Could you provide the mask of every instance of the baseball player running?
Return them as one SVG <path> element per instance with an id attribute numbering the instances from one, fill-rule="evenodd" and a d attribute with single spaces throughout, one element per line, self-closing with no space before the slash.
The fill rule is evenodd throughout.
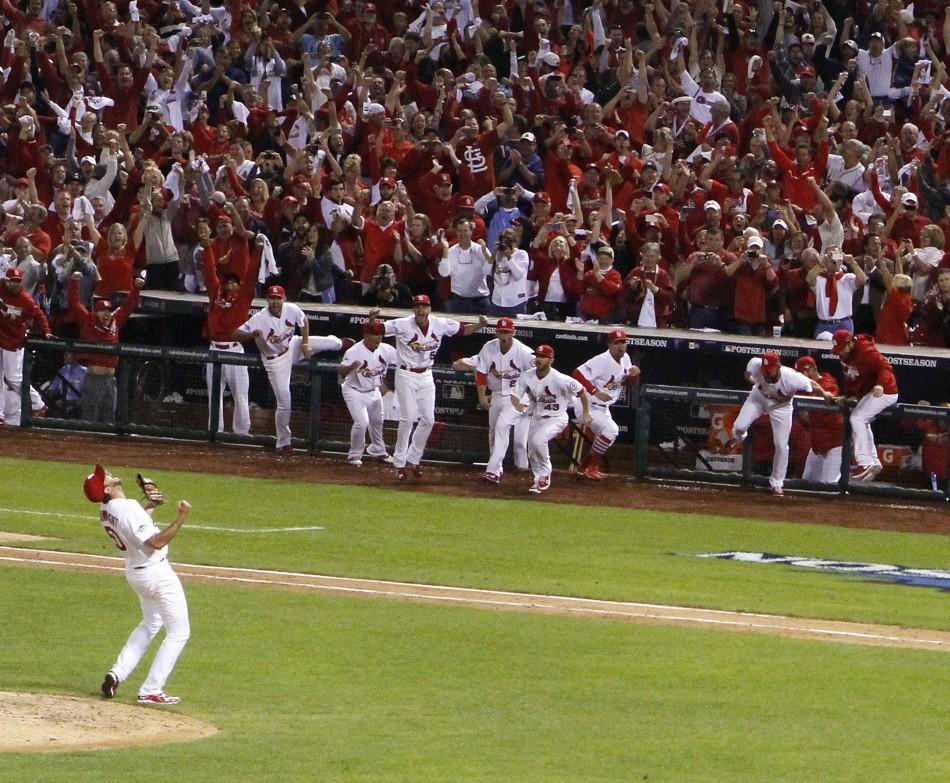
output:
<path id="1" fill-rule="evenodd" d="M 833 484 L 839 482 L 841 471 L 843 427 L 843 418 L 840 412 L 828 412 L 802 411 L 799 416 L 809 432 L 811 444 L 804 468 L 802 478 L 808 481 Z M 795 362 L 795 369 L 813 381 L 818 382 L 824 390 L 836 397 L 840 394 L 837 382 L 829 373 L 819 373 L 814 359 L 809 356 L 802 356 Z"/>
<path id="2" fill-rule="evenodd" d="M 21 422 L 21 390 L 24 347 L 26 336 L 31 324 L 35 324 L 46 337 L 52 336 L 45 314 L 32 297 L 23 290 L 23 273 L 14 267 L 9 267 L 0 286 L 0 375 L 2 379 L 0 386 L 0 423 L 18 427 Z"/>
<path id="3" fill-rule="evenodd" d="M 293 364 L 322 351 L 340 350 L 345 344 L 340 338 L 333 336 L 310 338 L 308 321 L 302 310 L 295 304 L 286 302 L 285 288 L 274 284 L 266 290 L 267 307 L 256 313 L 233 332 L 232 340 L 243 343 L 252 338 L 256 341 L 272 388 L 276 398 L 275 425 L 278 451 L 292 451 L 290 426 L 291 410 L 290 378 Z M 294 334 L 299 327 L 300 335 Z"/>
<path id="4" fill-rule="evenodd" d="M 772 470 L 769 482 L 773 496 L 781 498 L 784 494 L 783 487 L 788 468 L 789 444 L 793 412 L 792 399 L 797 394 L 815 393 L 831 400 L 833 396 L 817 383 L 791 368 L 782 366 L 779 354 L 767 351 L 763 356 L 750 359 L 746 369 L 746 378 L 754 387 L 742 406 L 733 426 L 733 437 L 726 445 L 727 450 L 731 450 L 744 440 L 753 422 L 761 416 L 768 415 L 773 433 L 774 452 Z"/>
<path id="5" fill-rule="evenodd" d="M 509 446 L 511 430 L 514 426 L 514 458 L 516 469 L 528 469 L 527 441 L 530 422 L 529 417 L 515 409 L 509 398 L 516 388 L 521 374 L 535 365 L 533 352 L 528 346 L 514 338 L 514 320 L 504 316 L 496 322 L 496 338 L 488 341 L 475 358 L 476 385 L 480 409 L 489 411 L 488 424 L 490 457 L 482 479 L 495 484 L 500 483 L 503 470 L 503 462 Z"/>
<path id="6" fill-rule="evenodd" d="M 385 332 L 383 322 L 371 321 L 364 325 L 364 338 L 348 349 L 343 356 L 338 372 L 342 388 L 343 397 L 353 421 L 348 462 L 355 467 L 361 467 L 368 431 L 371 445 L 365 453 L 386 463 L 393 459 L 388 455 L 383 437 L 383 403 L 381 390 L 384 386 L 388 369 L 396 364 L 396 348 L 381 342 Z"/>
<path id="7" fill-rule="evenodd" d="M 853 336 L 845 329 L 834 332 L 832 351 L 837 354 L 843 366 L 846 396 L 859 400 L 850 415 L 855 465 L 850 478 L 855 481 L 872 481 L 883 469 L 876 450 L 871 424 L 878 414 L 898 402 L 898 386 L 890 363 L 877 349 L 873 339 L 866 335 Z"/>
<path id="8" fill-rule="evenodd" d="M 84 491 L 89 501 L 101 504 L 100 516 L 104 529 L 124 556 L 127 581 L 139 597 L 143 618 L 121 650 L 115 663 L 105 676 L 101 689 L 104 698 L 113 698 L 120 684 L 131 675 L 159 631 L 164 627 L 166 635 L 139 690 L 138 701 L 144 704 L 166 705 L 179 703 L 182 699 L 164 693 L 164 687 L 190 635 L 190 628 L 187 603 L 181 583 L 168 561 L 168 545 L 178 533 L 192 508 L 185 499 L 178 502 L 176 519 L 162 531 L 154 522 L 150 512 L 164 499 L 152 482 L 140 476 L 140 481 L 150 501 L 145 508 L 137 501 L 126 497 L 121 479 L 107 473 L 101 464 L 84 481 Z"/>
<path id="9" fill-rule="evenodd" d="M 386 336 L 395 336 L 398 363 L 395 378 L 395 392 L 401 413 L 393 462 L 397 469 L 397 478 L 404 481 L 410 474 L 421 479 L 422 471 L 420 465 L 428 439 L 435 422 L 435 386 L 431 370 L 442 340 L 446 337 L 474 334 L 489 322 L 483 314 L 476 323 L 464 325 L 455 320 L 431 315 L 431 303 L 428 295 L 415 295 L 412 300 L 413 315 L 387 321 L 384 325 Z M 375 321 L 381 311 L 377 307 L 369 312 L 371 322 Z"/>
<path id="10" fill-rule="evenodd" d="M 237 273 L 229 272 L 221 281 L 216 263 L 205 264 L 205 279 L 209 303 L 207 323 L 207 333 L 211 349 L 221 352 L 244 354 L 243 344 L 233 339 L 233 331 L 247 320 L 257 281 L 262 257 L 261 253 L 254 253 L 242 279 Z M 217 431 L 224 431 L 224 393 L 226 388 L 230 389 L 233 401 L 233 415 L 232 428 L 235 433 L 245 435 L 250 434 L 250 417 L 248 396 L 249 386 L 248 368 L 244 366 L 222 364 Z M 210 412 L 213 364 L 208 362 L 206 369 L 206 377 L 209 394 L 209 417 Z M 203 247 L 206 253 L 211 245 L 210 235 L 204 238 Z"/>
<path id="11" fill-rule="evenodd" d="M 594 357 L 576 369 L 572 376 L 581 383 L 591 397 L 590 401 L 591 431 L 594 437 L 588 457 L 579 474 L 591 480 L 602 480 L 605 476 L 601 469 L 603 456 L 617 438 L 620 430 L 610 414 L 610 406 L 617 402 L 624 386 L 635 382 L 640 373 L 639 367 L 633 365 L 627 353 L 627 334 L 623 328 L 612 330 L 608 336 L 608 350 Z"/>
<path id="12" fill-rule="evenodd" d="M 580 400 L 583 408 L 583 426 L 590 425 L 590 412 L 587 392 L 579 381 L 554 369 L 553 364 L 555 353 L 551 345 L 540 345 L 535 351 L 536 367 L 521 374 L 514 393 L 509 396 L 512 405 L 521 413 L 531 407 L 532 413 L 529 429 L 528 442 L 529 465 L 533 473 L 533 482 L 528 492 L 538 494 L 550 489 L 552 468 L 549 450 L 549 442 L 568 426 L 568 409 L 576 395 Z M 526 405 L 523 399 L 526 394 L 529 401 Z"/>

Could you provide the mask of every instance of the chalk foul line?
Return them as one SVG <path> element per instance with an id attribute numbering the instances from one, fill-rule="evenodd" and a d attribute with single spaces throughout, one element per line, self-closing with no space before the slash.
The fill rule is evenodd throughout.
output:
<path id="1" fill-rule="evenodd" d="M 272 528 L 237 528 L 211 525 L 189 524 L 185 526 L 188 530 L 209 531 L 249 534 L 283 533 L 313 531 L 323 531 L 326 527 L 318 526 L 307 526 Z M 40 516 L 88 521 L 98 521 L 96 517 L 79 514 L 71 514 L 56 512 L 39 511 L 7 508 L 0 508 L 0 513 L 6 513 L 20 515 Z"/>
<path id="2" fill-rule="evenodd" d="M 356 579 L 260 569 L 179 564 L 174 568 L 186 580 L 278 589 L 307 590 L 429 603 L 441 603 L 503 610 L 606 618 L 625 621 L 683 625 L 762 633 L 808 639 L 945 651 L 950 652 L 950 632 L 750 613 L 561 596 L 365 579 Z M 0 546 L 0 565 L 53 568 L 89 572 L 125 572 L 122 558 Z"/>

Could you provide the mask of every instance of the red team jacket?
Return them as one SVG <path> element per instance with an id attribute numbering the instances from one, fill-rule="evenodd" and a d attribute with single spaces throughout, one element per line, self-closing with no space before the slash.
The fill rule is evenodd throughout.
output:
<path id="1" fill-rule="evenodd" d="M 855 339 L 855 343 L 848 358 L 839 357 L 843 366 L 845 385 L 845 394 L 850 397 L 860 398 L 871 392 L 875 385 L 881 385 L 885 394 L 897 394 L 899 389 L 889 361 L 877 350 L 874 339 L 866 335 L 858 335 Z"/>
<path id="2" fill-rule="evenodd" d="M 26 335 L 31 324 L 35 322 L 44 335 L 51 334 L 49 324 L 43 311 L 31 296 L 22 290 L 16 295 L 11 294 L 5 285 L 0 285 L 0 349 L 11 351 L 16 351 L 23 348 Z"/>
<path id="3" fill-rule="evenodd" d="M 70 310 L 78 327 L 81 341 L 117 344 L 120 331 L 136 308 L 140 292 L 134 286 L 119 308 L 113 312 L 112 317 L 107 326 L 103 326 L 96 315 L 81 304 L 79 297 L 79 281 L 70 279 L 68 293 Z M 116 368 L 118 364 L 119 356 L 111 354 L 88 354 L 80 358 L 82 363 L 93 366 Z"/>
<path id="4" fill-rule="evenodd" d="M 246 321 L 255 290 L 262 256 L 258 253 L 254 253 L 242 279 L 240 288 L 235 293 L 224 293 L 216 264 L 205 262 L 205 280 L 209 301 L 207 325 L 207 337 L 214 342 L 231 343 L 233 332 Z"/>
<path id="5" fill-rule="evenodd" d="M 822 412 L 808 411 L 808 428 L 811 439 L 811 448 L 817 454 L 825 455 L 833 448 L 841 446 L 843 442 L 843 417 L 841 413 L 835 412 Z M 840 395 L 839 387 L 834 377 L 827 373 L 821 373 L 819 383 L 823 389 L 836 396 Z"/>

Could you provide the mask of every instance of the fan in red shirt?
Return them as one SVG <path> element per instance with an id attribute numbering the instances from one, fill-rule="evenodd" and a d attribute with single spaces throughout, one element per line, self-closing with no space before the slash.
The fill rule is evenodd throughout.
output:
<path id="1" fill-rule="evenodd" d="M 596 320 L 602 323 L 617 323 L 623 285 L 621 274 L 613 268 L 614 256 L 613 248 L 604 243 L 597 250 L 595 263 L 592 269 L 577 273 L 578 280 L 582 282 L 583 292 L 578 303 L 578 315 L 586 320 Z"/>
<path id="2" fill-rule="evenodd" d="M 363 259 L 360 276 L 363 293 L 369 290 L 371 281 L 375 278 L 377 267 L 383 263 L 398 265 L 403 261 L 401 239 L 405 229 L 405 221 L 394 221 L 395 209 L 392 201 L 380 201 L 377 206 L 375 219 L 361 217 L 361 203 L 358 203 L 352 226 L 361 233 L 363 241 Z"/>
<path id="3" fill-rule="evenodd" d="M 836 411 L 823 412 L 803 411 L 798 415 L 810 437 L 810 448 L 805 464 L 802 478 L 807 481 L 822 483 L 837 483 L 840 478 L 843 436 L 843 415 Z M 795 369 L 820 385 L 825 391 L 837 397 L 840 393 L 837 381 L 828 373 L 819 373 L 815 360 L 810 356 L 802 356 L 795 362 Z M 812 396 L 820 396 L 816 393 L 812 392 Z"/>
<path id="4" fill-rule="evenodd" d="M 478 121 L 474 114 L 469 112 L 462 127 L 458 130 L 450 143 L 453 147 L 460 162 L 460 191 L 476 198 L 493 190 L 496 184 L 494 158 L 495 149 L 506 135 L 513 122 L 510 108 L 506 101 L 502 109 L 503 119 L 495 128 L 482 133 L 478 133 Z"/>
<path id="5" fill-rule="evenodd" d="M 772 117 L 768 115 L 761 120 L 766 131 L 769 149 L 779 169 L 785 196 L 796 207 L 806 212 L 812 212 L 818 201 L 814 189 L 808 184 L 808 178 L 814 178 L 816 182 L 822 182 L 826 174 L 829 146 L 827 140 L 821 141 L 813 155 L 812 147 L 807 138 L 801 137 L 795 143 L 794 160 L 790 158 L 775 139 Z"/>
<path id="6" fill-rule="evenodd" d="M 856 465 L 851 474 L 852 481 L 871 481 L 880 473 L 883 467 L 877 454 L 871 424 L 878 414 L 898 401 L 898 386 L 890 362 L 878 351 L 873 339 L 866 335 L 853 336 L 846 330 L 835 331 L 833 338 L 833 352 L 839 356 L 844 372 L 846 397 L 857 399 L 857 404 L 851 413 L 850 419 L 853 435 L 853 451 Z"/>
<path id="7" fill-rule="evenodd" d="M 733 315 L 733 329 L 738 334 L 765 336 L 767 325 L 767 298 L 776 292 L 779 286 L 777 274 L 763 251 L 764 240 L 759 236 L 751 236 L 746 242 L 745 252 L 725 268 L 726 275 L 734 280 Z"/>
<path id="8" fill-rule="evenodd" d="M 205 250 L 205 267 L 213 264 L 217 265 L 219 279 L 223 279 L 230 274 L 236 275 L 239 279 L 243 279 L 249 263 L 250 256 L 247 239 L 243 235 L 243 230 L 239 231 L 235 229 L 232 215 L 222 215 L 218 217 L 216 225 L 216 237 Z"/>
<path id="9" fill-rule="evenodd" d="M 888 345 L 909 345 L 908 319 L 915 309 L 915 304 L 912 296 L 913 280 L 910 276 L 900 273 L 892 275 L 885 261 L 881 260 L 879 267 L 886 292 L 886 296 L 878 315 L 875 337 L 877 343 Z"/>
<path id="10" fill-rule="evenodd" d="M 102 237 L 92 224 L 86 223 L 91 235 L 91 239 L 95 244 L 93 256 L 98 269 L 100 278 L 95 287 L 95 295 L 101 297 L 109 297 L 116 293 L 126 293 L 132 291 L 136 252 L 142 241 L 144 230 L 136 230 L 133 242 L 129 242 L 125 226 L 119 223 L 112 224 L 108 229 L 107 237 Z M 143 224 L 140 220 L 137 229 L 143 229 Z"/>
<path id="11" fill-rule="evenodd" d="M 45 314 L 32 297 L 23 290 L 23 273 L 12 266 L 7 271 L 0 289 L 0 374 L 5 382 L 0 394 L 0 422 L 13 426 L 20 426 L 22 369 L 25 338 L 31 325 L 36 325 L 46 338 L 52 336 Z"/>

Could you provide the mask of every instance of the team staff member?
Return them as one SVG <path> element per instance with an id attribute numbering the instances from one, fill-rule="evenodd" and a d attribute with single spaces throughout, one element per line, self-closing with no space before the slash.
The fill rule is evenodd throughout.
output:
<path id="1" fill-rule="evenodd" d="M 232 339 L 234 331 L 247 319 L 257 283 L 262 254 L 254 253 L 243 277 L 233 272 L 227 273 L 222 284 L 216 262 L 204 264 L 206 288 L 209 300 L 207 331 L 211 349 L 221 352 L 245 354 L 241 343 Z M 250 434 L 250 418 L 248 397 L 249 383 L 248 370 L 246 366 L 223 364 L 221 371 L 218 426 L 217 431 L 224 431 L 224 388 L 230 389 L 234 405 L 232 427 L 235 433 L 245 435 Z M 206 223 L 201 223 L 198 228 L 201 245 L 207 258 L 211 244 L 210 229 Z M 213 365 L 209 363 L 206 368 L 206 376 L 209 395 L 209 416 L 210 410 Z"/>
<path id="2" fill-rule="evenodd" d="M 817 383 L 791 368 L 782 366 L 779 354 L 767 351 L 763 356 L 750 359 L 746 369 L 746 378 L 754 387 L 742 406 L 733 426 L 733 438 L 725 445 L 729 451 L 743 441 L 749 429 L 760 416 L 767 415 L 770 421 L 773 435 L 774 452 L 771 476 L 769 482 L 773 496 L 780 497 L 784 495 L 783 487 L 788 468 L 789 444 L 793 412 L 792 400 L 795 395 L 814 392 L 830 400 L 832 396 Z"/>
<path id="3" fill-rule="evenodd" d="M 292 451 L 290 426 L 291 412 L 290 376 L 293 364 L 321 351 L 340 350 L 344 343 L 340 338 L 333 336 L 310 338 L 308 321 L 304 313 L 297 305 L 287 302 L 284 287 L 273 285 L 266 290 L 267 307 L 256 313 L 232 333 L 232 340 L 244 343 L 253 338 L 256 342 L 277 403 L 275 414 L 276 446 L 279 451 Z M 295 334 L 299 327 L 300 335 Z"/>
<path id="4" fill-rule="evenodd" d="M 395 348 L 381 341 L 386 331 L 383 322 L 371 321 L 363 326 L 364 338 L 349 348 L 343 356 L 338 372 L 342 387 L 343 397 L 353 421 L 348 462 L 355 467 L 361 467 L 364 450 L 371 457 L 386 462 L 392 462 L 392 458 L 388 455 L 383 436 L 384 415 L 381 389 L 385 387 L 385 381 L 389 368 L 395 365 L 397 360 Z M 367 431 L 370 437 L 370 447 L 366 451 L 366 439 Z"/>
<path id="5" fill-rule="evenodd" d="M 6 272 L 0 291 L 0 373 L 2 380 L 0 391 L 0 423 L 19 427 L 21 419 L 21 392 L 24 346 L 27 333 L 32 323 L 47 337 L 53 336 L 45 315 L 32 297 L 23 290 L 23 272 L 11 266 Z"/>
<path id="6" fill-rule="evenodd" d="M 181 698 L 164 693 L 164 687 L 190 635 L 190 627 L 187 603 L 180 581 L 168 561 L 168 545 L 178 533 L 192 508 L 185 499 L 178 502 L 176 519 L 162 531 L 150 517 L 154 506 L 150 501 L 148 508 L 125 496 L 121 479 L 111 475 L 99 464 L 84 482 L 84 491 L 89 501 L 101 504 L 100 516 L 104 529 L 124 556 L 127 581 L 139 597 L 144 618 L 131 634 L 110 671 L 105 676 L 101 689 L 104 698 L 113 698 L 120 684 L 129 677 L 162 627 L 166 628 L 166 636 L 155 656 L 146 679 L 139 690 L 138 701 L 144 704 L 166 705 L 179 703 Z"/>
<path id="7" fill-rule="evenodd" d="M 412 298 L 413 315 L 388 321 L 384 323 L 385 335 L 395 337 L 398 364 L 395 379 L 395 391 L 401 414 L 397 432 L 397 441 L 393 458 L 398 480 L 405 480 L 411 474 L 418 479 L 422 474 L 420 463 L 435 420 L 435 386 L 431 370 L 442 340 L 447 337 L 472 335 L 487 324 L 489 320 L 482 314 L 476 323 L 464 325 L 453 319 L 431 316 L 431 304 L 428 295 L 418 295 Z M 370 322 L 375 322 L 380 312 L 378 308 L 369 311 Z"/>
<path id="8" fill-rule="evenodd" d="M 77 271 L 71 275 L 68 291 L 68 297 L 70 312 L 78 328 L 80 339 L 89 342 L 117 345 L 121 330 L 137 307 L 139 293 L 145 282 L 142 277 L 135 277 L 131 291 L 119 308 L 113 311 L 111 301 L 107 299 L 95 299 L 91 313 L 80 301 L 80 285 L 84 277 L 83 272 Z M 81 418 L 85 421 L 104 423 L 113 423 L 115 419 L 117 388 L 115 374 L 119 359 L 118 355 L 94 353 L 83 356 L 83 360 L 87 366 L 87 373 L 82 387 Z"/>
<path id="9" fill-rule="evenodd" d="M 838 355 L 843 367 L 845 396 L 859 400 L 850 415 L 852 431 L 854 459 L 856 463 L 850 478 L 856 481 L 872 481 L 883 469 L 876 450 L 871 424 L 878 414 L 898 402 L 898 387 L 890 363 L 876 348 L 873 338 L 866 335 L 853 336 L 845 328 L 835 332 L 833 336 L 833 352 Z"/>
<path id="10" fill-rule="evenodd" d="M 536 367 L 522 374 L 513 394 L 509 398 L 512 405 L 521 413 L 530 407 L 533 411 L 529 429 L 528 442 L 529 465 L 533 473 L 533 482 L 528 492 L 538 494 L 550 489 L 552 468 L 548 443 L 568 426 L 568 409 L 576 395 L 580 400 L 583 408 L 583 425 L 588 426 L 591 420 L 587 393 L 579 381 L 553 369 L 554 349 L 549 345 L 541 345 L 534 351 Z M 522 401 L 527 394 L 528 404 Z"/>
<path id="11" fill-rule="evenodd" d="M 843 418 L 839 412 L 801 412 L 800 417 L 810 434 L 811 444 L 802 475 L 803 480 L 824 483 L 835 483 L 839 482 L 842 456 Z M 795 362 L 795 370 L 821 385 L 825 391 L 836 397 L 840 394 L 837 382 L 829 373 L 819 373 L 814 359 L 809 356 L 802 356 Z"/>
<path id="12" fill-rule="evenodd" d="M 588 457 L 581 469 L 581 475 L 592 480 L 600 480 L 606 477 L 601 470 L 603 456 L 617 438 L 620 430 L 610 414 L 610 406 L 616 403 L 624 386 L 635 382 L 640 373 L 639 367 L 633 365 L 627 353 L 627 335 L 624 329 L 615 329 L 608 334 L 608 350 L 594 357 L 574 371 L 573 377 L 580 382 L 591 396 L 590 405 L 591 424 L 590 429 L 594 437 Z"/>
<path id="13" fill-rule="evenodd" d="M 534 366 L 534 358 L 532 350 L 514 337 L 514 320 L 503 316 L 496 323 L 496 338 L 488 341 L 475 358 L 476 384 L 480 409 L 488 410 L 489 416 L 488 424 L 490 457 L 482 478 L 489 483 L 500 484 L 503 468 L 503 462 L 509 446 L 511 428 L 514 427 L 514 461 L 517 469 L 528 469 L 527 442 L 530 419 L 513 407 L 509 398 L 514 393 L 522 373 Z"/>

